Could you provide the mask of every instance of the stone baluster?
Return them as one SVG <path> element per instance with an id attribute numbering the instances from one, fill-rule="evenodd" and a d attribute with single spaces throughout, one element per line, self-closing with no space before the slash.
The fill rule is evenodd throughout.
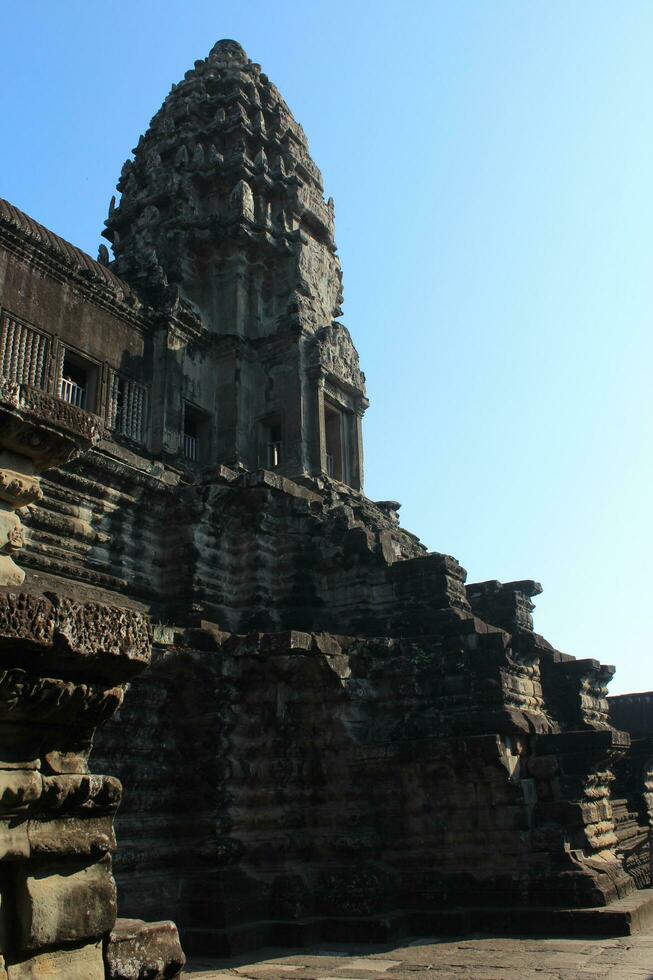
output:
<path id="1" fill-rule="evenodd" d="M 55 389 L 58 395 L 61 395 L 61 392 L 63 380 L 63 372 L 65 356 L 65 347 L 60 343 L 57 352 L 56 376 L 55 381 Z"/>
<path id="2" fill-rule="evenodd" d="M 135 385 L 136 395 L 136 427 L 135 438 L 139 441 L 141 441 L 143 437 L 144 413 L 144 407 L 145 395 L 143 387 L 140 385 Z"/>

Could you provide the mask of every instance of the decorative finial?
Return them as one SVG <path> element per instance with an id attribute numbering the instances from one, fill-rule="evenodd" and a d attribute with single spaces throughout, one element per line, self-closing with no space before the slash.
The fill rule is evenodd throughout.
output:
<path id="1" fill-rule="evenodd" d="M 209 59 L 212 63 L 221 64 L 226 66 L 240 64 L 247 64 L 248 60 L 247 54 L 239 43 L 231 39 L 220 39 L 213 47 L 209 55 Z"/>

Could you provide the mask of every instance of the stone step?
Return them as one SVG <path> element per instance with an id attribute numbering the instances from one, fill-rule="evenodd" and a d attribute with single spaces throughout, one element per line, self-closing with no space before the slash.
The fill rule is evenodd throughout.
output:
<path id="1" fill-rule="evenodd" d="M 653 889 L 644 889 L 607 906 L 587 908 L 515 907 L 490 907 L 482 906 L 432 911 L 406 910 L 375 916 L 336 918 L 309 918 L 295 921 L 269 920 L 220 930 L 208 929 L 181 929 L 181 938 L 185 951 L 191 955 L 209 955 L 232 956 L 257 947 L 270 946 L 304 947 L 320 941 L 364 943 L 385 943 L 402 936 L 420 935 L 441 936 L 461 936 L 473 934 L 512 935 L 620 937 L 637 934 L 653 928 Z"/>

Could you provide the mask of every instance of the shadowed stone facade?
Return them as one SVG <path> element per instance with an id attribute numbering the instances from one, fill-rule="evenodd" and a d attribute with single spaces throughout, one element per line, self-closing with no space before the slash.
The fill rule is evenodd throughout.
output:
<path id="1" fill-rule="evenodd" d="M 647 752 L 610 723 L 606 693 L 613 668 L 560 653 L 533 630 L 533 598 L 542 590 L 534 581 L 466 583 L 466 572 L 452 556 L 428 552 L 398 520 L 399 503 L 364 497 L 361 419 L 367 404 L 364 379 L 348 330 L 337 320 L 343 284 L 334 242 L 333 211 L 301 130 L 273 85 L 234 41 L 221 41 L 174 87 L 122 171 L 105 229 L 115 257 L 102 245 L 97 263 L 7 203 L 0 201 L 0 443 L 0 651 L 9 676 L 6 739 L 22 749 L 0 766 L 7 779 L 0 945 L 11 978 L 36 975 L 38 956 L 67 957 L 81 976 L 174 977 L 184 962 L 171 923 L 115 920 L 113 817 L 122 796 L 114 867 L 123 915 L 177 921 L 186 950 L 219 953 L 267 942 L 332 938 L 381 939 L 400 929 L 459 929 L 480 924 L 629 931 L 651 902 L 633 902 L 636 889 L 649 887 L 650 767 Z M 85 925 L 52 909 L 93 908 Z M 88 756 L 94 741 L 94 765 L 112 776 L 89 777 Z M 17 669 L 38 677 L 15 692 Z"/>

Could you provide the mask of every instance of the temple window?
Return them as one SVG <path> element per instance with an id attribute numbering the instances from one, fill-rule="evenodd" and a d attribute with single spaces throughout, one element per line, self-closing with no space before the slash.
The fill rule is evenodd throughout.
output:
<path id="1" fill-rule="evenodd" d="M 270 470 L 280 466 L 282 462 L 282 428 L 280 420 L 277 417 L 266 421 L 263 426 L 265 447 L 265 464 Z"/>
<path id="2" fill-rule="evenodd" d="M 50 345 L 48 337 L 9 316 L 4 315 L 0 330 L 0 375 L 14 381 L 45 389 L 46 371 Z"/>
<path id="3" fill-rule="evenodd" d="M 144 386 L 111 371 L 109 385 L 109 398 L 108 421 L 110 429 L 115 433 L 137 442 L 143 442 L 144 432 L 146 401 L 146 390 Z"/>
<path id="4" fill-rule="evenodd" d="M 96 404 L 96 395 L 98 375 L 98 369 L 97 365 L 78 354 L 65 348 L 61 348 L 61 363 L 59 379 L 59 397 L 65 401 L 75 406 L 88 411 L 94 411 Z"/>
<path id="5" fill-rule="evenodd" d="M 184 457 L 191 462 L 203 462 L 207 460 L 208 456 L 210 433 L 208 416 L 204 413 L 185 402 L 182 441 L 182 452 Z"/>
<path id="6" fill-rule="evenodd" d="M 339 481 L 346 481 L 343 447 L 344 439 L 344 424 L 343 413 L 331 403 L 325 402 L 325 425 L 326 447 L 326 470 L 328 476 Z"/>

